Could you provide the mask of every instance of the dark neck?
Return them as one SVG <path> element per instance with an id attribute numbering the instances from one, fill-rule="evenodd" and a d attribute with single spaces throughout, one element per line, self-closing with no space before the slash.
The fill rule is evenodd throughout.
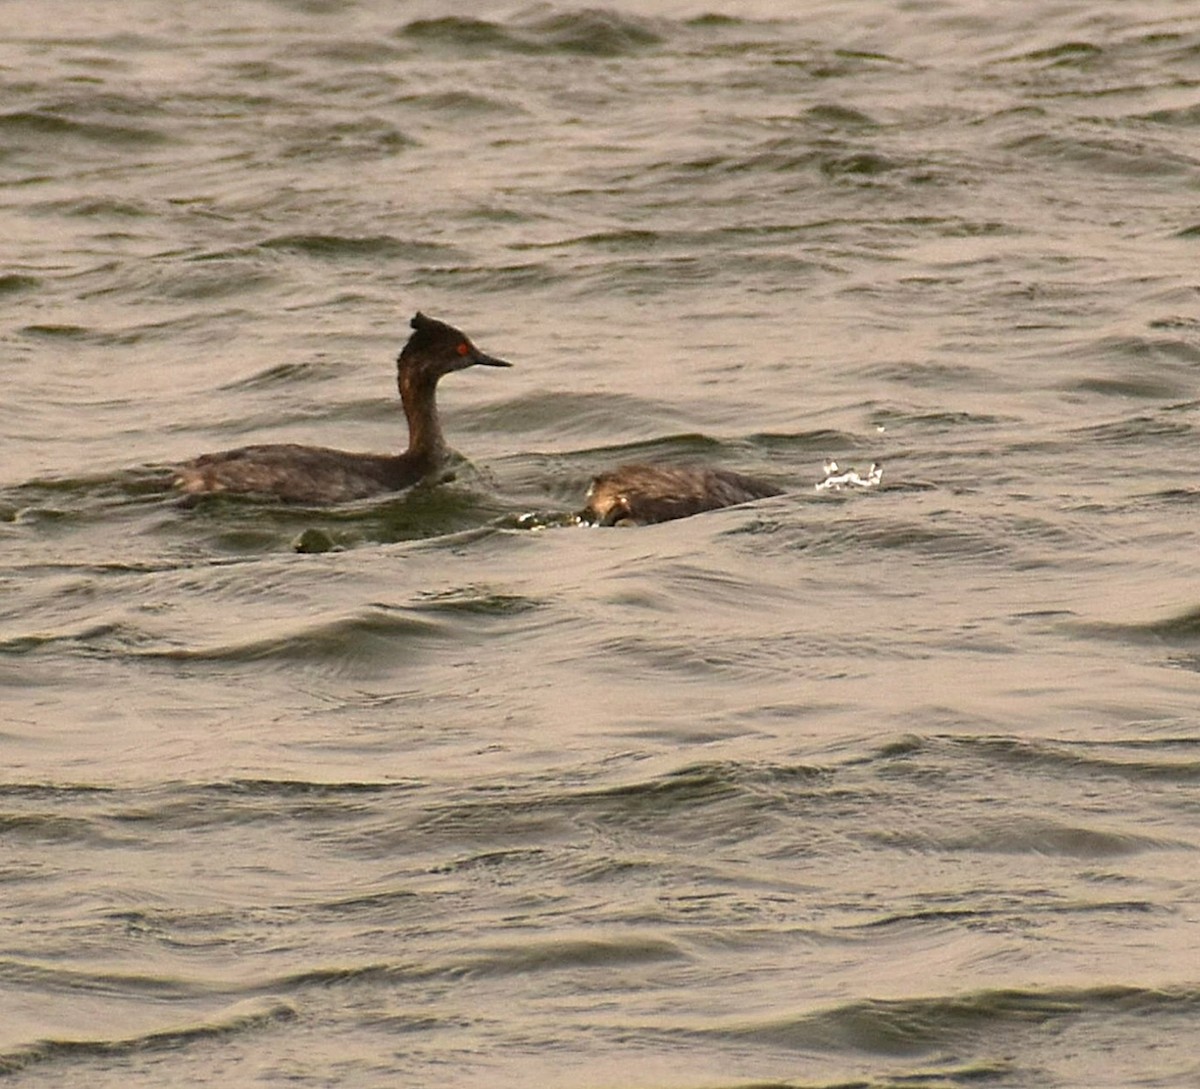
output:
<path id="1" fill-rule="evenodd" d="M 446 449 L 436 406 L 436 380 L 409 372 L 402 372 L 399 378 L 400 393 L 409 429 L 408 447 L 402 457 L 425 473 L 431 471 L 445 461 Z"/>

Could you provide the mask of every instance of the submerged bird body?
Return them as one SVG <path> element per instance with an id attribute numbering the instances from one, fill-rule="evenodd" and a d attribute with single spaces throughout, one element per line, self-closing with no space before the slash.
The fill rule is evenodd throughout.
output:
<path id="1" fill-rule="evenodd" d="M 647 524 L 666 521 L 780 494 L 780 489 L 770 483 L 727 470 L 687 466 L 661 467 L 630 463 L 601 474 L 593 479 L 587 495 L 587 504 L 579 516 L 582 521 L 607 526 L 623 524 Z"/>
<path id="2" fill-rule="evenodd" d="M 417 313 L 410 322 L 413 332 L 397 359 L 398 386 L 409 429 L 408 448 L 398 455 L 380 455 L 293 444 L 252 445 L 205 455 L 175 467 L 174 487 L 191 496 L 220 493 L 257 495 L 287 502 L 326 504 L 350 501 L 404 489 L 435 475 L 444 465 L 448 455 L 436 407 L 436 386 L 442 375 L 474 365 L 507 367 L 512 364 L 480 352 L 463 333 L 451 326 Z"/>

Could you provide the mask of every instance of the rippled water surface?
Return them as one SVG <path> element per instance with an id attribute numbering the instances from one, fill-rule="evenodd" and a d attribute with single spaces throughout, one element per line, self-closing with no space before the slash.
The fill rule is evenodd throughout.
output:
<path id="1" fill-rule="evenodd" d="M 1195 544 L 1200 357 L 1200 13 L 1184 2 L 624 3 L 606 8 L 314 0 L 188 4 L 6 4 L 0 46 L 0 752 L 0 1069 L 13 1085 L 614 1086 L 1179 1086 L 1200 1080 L 1195 1041 L 1200 1014 L 1200 567 Z M 392 363 L 417 308 L 455 323 L 515 368 L 450 375 L 440 393 L 456 479 L 393 498 L 324 510 L 223 499 L 184 509 L 157 488 L 163 465 L 205 450 L 276 440 L 387 452 L 405 441 Z M 774 480 L 786 495 L 653 528 L 600 530 L 565 525 L 594 473 L 628 459 L 719 465 Z M 886 467 L 878 490 L 818 494 L 824 460 Z"/>

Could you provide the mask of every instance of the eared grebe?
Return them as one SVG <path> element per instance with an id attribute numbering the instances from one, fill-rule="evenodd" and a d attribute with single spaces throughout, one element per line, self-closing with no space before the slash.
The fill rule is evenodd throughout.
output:
<path id="1" fill-rule="evenodd" d="M 293 444 L 255 445 L 204 455 L 176 467 L 173 485 L 189 495 L 232 493 L 260 495 L 289 502 L 327 504 L 353 500 L 407 488 L 435 474 L 445 463 L 447 452 L 438 417 L 435 396 L 438 380 L 445 374 L 475 365 L 508 367 L 512 364 L 479 351 L 463 333 L 451 326 L 417 312 L 410 322 L 413 332 L 397 359 L 398 386 L 409 429 L 408 448 L 399 455 L 366 454 Z"/>
<path id="2" fill-rule="evenodd" d="M 640 464 L 627 464 L 595 477 L 589 489 L 585 508 L 578 516 L 580 520 L 599 525 L 646 524 L 666 521 L 780 494 L 780 489 L 769 483 L 726 470 L 697 467 L 659 467 Z"/>

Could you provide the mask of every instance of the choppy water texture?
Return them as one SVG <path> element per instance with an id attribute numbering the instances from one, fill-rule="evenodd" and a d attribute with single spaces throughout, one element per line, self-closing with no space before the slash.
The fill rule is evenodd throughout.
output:
<path id="1" fill-rule="evenodd" d="M 6 4 L 0 58 L 0 436 L 0 843 L 0 1068 L 14 1085 L 643 1086 L 1176 1086 L 1200 1081 L 1200 730 L 1197 436 L 1200 414 L 1200 15 L 1186 2 L 661 3 L 596 9 L 383 2 L 97 3 Z M 404 441 L 392 362 L 416 308 L 452 321 L 516 368 L 447 378 L 441 406 L 461 460 L 453 483 L 328 512 L 224 500 L 182 510 L 154 489 L 158 467 L 199 452 L 263 440 L 389 450 Z M 628 458 L 699 461 L 765 476 L 789 490 L 777 499 L 637 531 L 561 526 L 594 473 Z M 879 491 L 817 494 L 824 459 L 887 466 Z"/>

